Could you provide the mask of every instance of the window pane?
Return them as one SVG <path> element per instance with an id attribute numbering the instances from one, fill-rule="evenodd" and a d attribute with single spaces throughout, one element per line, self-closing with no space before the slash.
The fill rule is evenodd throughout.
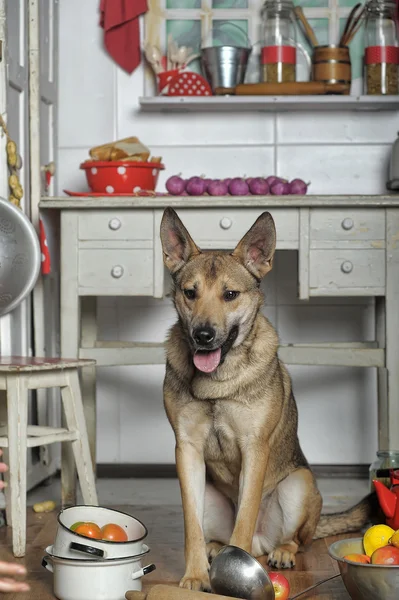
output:
<path id="1" fill-rule="evenodd" d="M 166 20 L 166 40 L 171 34 L 178 46 L 188 46 L 192 48 L 196 51 L 200 48 L 201 40 L 201 22 L 198 20 L 173 20 Z"/>
<path id="2" fill-rule="evenodd" d="M 352 79 L 357 79 L 363 77 L 363 63 L 364 43 L 363 32 L 362 27 L 357 33 L 354 38 L 349 45 L 352 71 Z M 344 29 L 346 23 L 346 19 L 340 19 L 340 36 Z"/>
<path id="3" fill-rule="evenodd" d="M 292 0 L 294 1 L 294 5 L 298 5 L 303 7 L 304 8 L 310 8 L 319 7 L 323 8 L 328 7 L 329 3 L 329 0 Z"/>
<path id="4" fill-rule="evenodd" d="M 249 42 L 247 37 L 248 31 L 248 20 L 214 20 L 212 33 L 213 41 L 213 45 L 218 46 L 223 45 L 248 46 Z"/>
<path id="5" fill-rule="evenodd" d="M 199 51 L 201 46 L 201 22 L 198 20 L 166 20 L 166 40 L 169 36 L 171 34 L 176 43 L 179 47 L 184 46 L 190 47 L 196 55 Z M 189 63 L 188 69 L 201 74 L 201 68 L 199 58 Z"/>
<path id="6" fill-rule="evenodd" d="M 313 30 L 320 45 L 324 45 L 329 43 L 328 34 L 328 27 L 329 23 L 328 19 L 308 19 L 309 23 Z M 303 32 L 301 25 L 298 25 L 297 32 L 298 30 L 297 41 L 305 48 L 308 53 L 312 54 L 313 51 L 308 42 Z"/>
<path id="7" fill-rule="evenodd" d="M 169 9 L 197 9 L 201 8 L 201 0 L 166 0 L 166 8 Z"/>
<path id="8" fill-rule="evenodd" d="M 338 0 L 338 2 L 339 6 L 344 7 L 354 7 L 358 2 L 358 0 Z"/>
<path id="9" fill-rule="evenodd" d="M 244 8 L 244 9 L 248 7 L 248 0 L 212 0 L 212 4 L 213 8 L 218 9 L 227 9 L 231 8 L 233 9 Z"/>

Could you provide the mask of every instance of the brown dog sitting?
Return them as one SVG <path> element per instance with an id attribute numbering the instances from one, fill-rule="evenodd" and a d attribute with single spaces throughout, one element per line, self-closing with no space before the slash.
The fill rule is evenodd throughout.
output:
<path id="1" fill-rule="evenodd" d="M 370 498 L 343 514 L 320 517 L 322 502 L 314 477 L 300 447 L 297 432 L 297 408 L 287 370 L 278 357 L 278 335 L 261 311 L 263 300 L 259 282 L 272 268 L 276 242 L 276 233 L 273 218 L 267 211 L 262 214 L 232 252 L 203 252 L 197 247 L 175 212 L 168 207 L 164 214 L 161 226 L 161 238 L 165 264 L 172 276 L 174 302 L 179 317 L 168 336 L 164 400 L 166 412 L 176 437 L 176 461 L 184 513 L 186 571 L 180 585 L 190 589 L 209 589 L 209 560 L 226 544 L 236 545 L 257 556 L 267 554 L 270 566 L 287 569 L 295 564 L 295 555 L 299 548 L 309 545 L 313 538 L 358 529 L 370 515 Z"/>

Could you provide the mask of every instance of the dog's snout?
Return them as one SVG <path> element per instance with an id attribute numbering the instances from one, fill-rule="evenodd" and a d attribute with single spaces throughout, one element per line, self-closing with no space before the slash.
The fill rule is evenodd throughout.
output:
<path id="1" fill-rule="evenodd" d="M 194 329 L 193 333 L 193 337 L 195 341 L 200 345 L 204 346 L 208 345 L 212 343 L 215 337 L 215 331 L 212 327 L 206 326 L 201 326 L 203 327 L 198 327 Z"/>

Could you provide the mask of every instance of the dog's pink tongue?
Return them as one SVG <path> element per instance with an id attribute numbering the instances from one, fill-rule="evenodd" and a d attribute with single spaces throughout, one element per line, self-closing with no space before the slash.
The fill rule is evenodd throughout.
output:
<path id="1" fill-rule="evenodd" d="M 194 354 L 193 360 L 196 367 L 199 370 L 206 373 L 210 373 L 214 371 L 218 366 L 220 362 L 221 356 L 221 348 L 211 352 L 202 352 Z"/>

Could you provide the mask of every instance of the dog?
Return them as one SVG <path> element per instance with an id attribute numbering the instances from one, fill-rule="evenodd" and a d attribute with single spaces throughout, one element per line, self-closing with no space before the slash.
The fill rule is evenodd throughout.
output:
<path id="1" fill-rule="evenodd" d="M 179 321 L 170 330 L 166 344 L 166 372 L 164 382 L 164 406 L 176 440 L 176 466 L 181 492 L 184 518 L 186 571 L 180 583 L 181 588 L 209 591 L 209 563 L 225 544 L 238 546 L 256 557 L 267 555 L 268 564 L 279 569 L 294 567 L 297 550 L 307 548 L 315 538 L 357 530 L 367 522 L 374 507 L 371 495 L 345 513 L 321 516 L 322 501 L 314 476 L 302 451 L 298 438 L 298 414 L 288 371 L 277 355 L 279 342 L 276 331 L 262 313 L 263 297 L 260 287 L 261 280 L 272 269 L 276 243 L 276 232 L 272 215 L 264 211 L 232 252 L 200 251 L 174 210 L 168 207 L 164 213 L 160 230 L 164 263 L 172 277 L 173 289 L 172 294 Z"/>

